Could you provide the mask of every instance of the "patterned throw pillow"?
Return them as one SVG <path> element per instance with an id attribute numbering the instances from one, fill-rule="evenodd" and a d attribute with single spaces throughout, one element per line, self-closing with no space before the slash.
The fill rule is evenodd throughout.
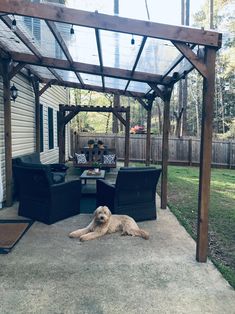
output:
<path id="1" fill-rule="evenodd" d="M 115 163 L 115 155 L 103 155 L 103 163 L 106 164 L 111 164 Z"/>
<path id="2" fill-rule="evenodd" d="M 78 164 L 86 163 L 87 162 L 85 154 L 81 154 L 75 153 L 75 154 L 77 161 Z"/>

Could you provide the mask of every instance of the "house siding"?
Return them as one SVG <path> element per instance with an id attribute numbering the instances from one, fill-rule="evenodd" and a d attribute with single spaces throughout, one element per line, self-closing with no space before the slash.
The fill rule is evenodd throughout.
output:
<path id="1" fill-rule="evenodd" d="M 44 132 L 44 139 L 43 152 L 41 152 L 41 161 L 44 163 L 51 163 L 58 162 L 59 151 L 58 147 L 57 128 L 57 113 L 59 109 L 58 104 L 67 104 L 67 92 L 65 89 L 58 86 L 53 86 L 47 90 L 40 98 L 40 104 L 43 105 L 43 114 L 44 120 L 43 118 Z M 53 108 L 54 133 L 54 148 L 49 150 L 48 135 L 48 108 Z M 70 140 L 68 136 L 68 127 L 66 127 L 66 150 L 65 148 L 66 154 L 65 159 L 68 160 L 68 148 Z"/>
<path id="2" fill-rule="evenodd" d="M 3 87 L 2 78 L 0 75 L 0 208 L 2 208 L 2 201 L 3 203 L 5 192 L 4 194 L 5 187 L 3 181 L 5 180 L 4 177 L 5 172 L 4 169 L 5 165 L 4 154 L 4 122 L 3 103 Z"/>
<path id="3" fill-rule="evenodd" d="M 18 74 L 10 83 L 14 83 L 18 90 L 18 96 L 15 102 L 11 101 L 12 133 L 12 158 L 22 155 L 29 154 L 35 151 L 36 147 L 35 126 L 35 105 L 33 88 L 28 78 L 24 75 Z M 51 86 L 40 98 L 40 102 L 43 106 L 43 125 L 44 129 L 43 133 L 44 141 L 44 149 L 41 155 L 41 159 L 42 163 L 51 163 L 58 162 L 59 152 L 57 142 L 57 112 L 59 108 L 58 105 L 61 103 L 67 103 L 67 90 L 61 87 L 55 86 Z M 1 190 L 0 193 L 0 209 L 1 207 L 1 202 L 4 201 L 6 196 L 5 191 L 5 155 L 4 132 L 4 119 L 3 96 L 3 90 L 2 77 L 0 77 L 0 172 L 1 170 L 0 180 L 2 180 L 3 192 L 3 200 L 1 200 Z M 54 148 L 49 150 L 48 145 L 48 107 L 53 108 L 54 138 Z M 70 139 L 67 135 L 69 134 L 66 128 L 66 160 L 68 157 L 68 150 Z"/>

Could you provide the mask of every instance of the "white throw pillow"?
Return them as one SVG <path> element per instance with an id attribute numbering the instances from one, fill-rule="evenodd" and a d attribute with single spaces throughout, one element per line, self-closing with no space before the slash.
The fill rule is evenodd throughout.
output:
<path id="1" fill-rule="evenodd" d="M 87 162 L 85 154 L 81 154 L 75 153 L 75 154 L 77 161 L 78 164 L 85 163 Z"/>
<path id="2" fill-rule="evenodd" d="M 106 164 L 114 164 L 115 162 L 115 157 L 117 156 L 113 155 L 109 154 L 111 155 L 103 155 L 103 163 Z"/>

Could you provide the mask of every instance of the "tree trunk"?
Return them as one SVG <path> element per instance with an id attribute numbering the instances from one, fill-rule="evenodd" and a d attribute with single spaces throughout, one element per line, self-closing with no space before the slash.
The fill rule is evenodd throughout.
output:
<path id="1" fill-rule="evenodd" d="M 159 133 L 161 136 L 162 132 L 162 115 L 160 105 L 161 104 L 157 103 L 158 114 L 159 128 Z"/>
<path id="2" fill-rule="evenodd" d="M 112 129 L 113 133 L 118 133 L 119 131 L 118 120 L 116 116 L 114 114 L 113 117 L 113 122 Z M 113 100 L 113 107 L 120 107 L 120 99 L 119 95 L 114 95 Z"/>

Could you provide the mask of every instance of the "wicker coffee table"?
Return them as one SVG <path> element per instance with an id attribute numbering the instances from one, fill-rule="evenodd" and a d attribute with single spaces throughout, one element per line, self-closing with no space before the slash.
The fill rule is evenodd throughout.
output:
<path id="1" fill-rule="evenodd" d="M 84 184 L 88 183 L 87 182 L 87 180 L 94 180 L 101 179 L 105 179 L 105 170 L 101 170 L 97 173 L 93 172 L 95 171 L 90 170 L 86 170 L 81 174 L 80 179 L 83 180 L 84 180 Z"/>

